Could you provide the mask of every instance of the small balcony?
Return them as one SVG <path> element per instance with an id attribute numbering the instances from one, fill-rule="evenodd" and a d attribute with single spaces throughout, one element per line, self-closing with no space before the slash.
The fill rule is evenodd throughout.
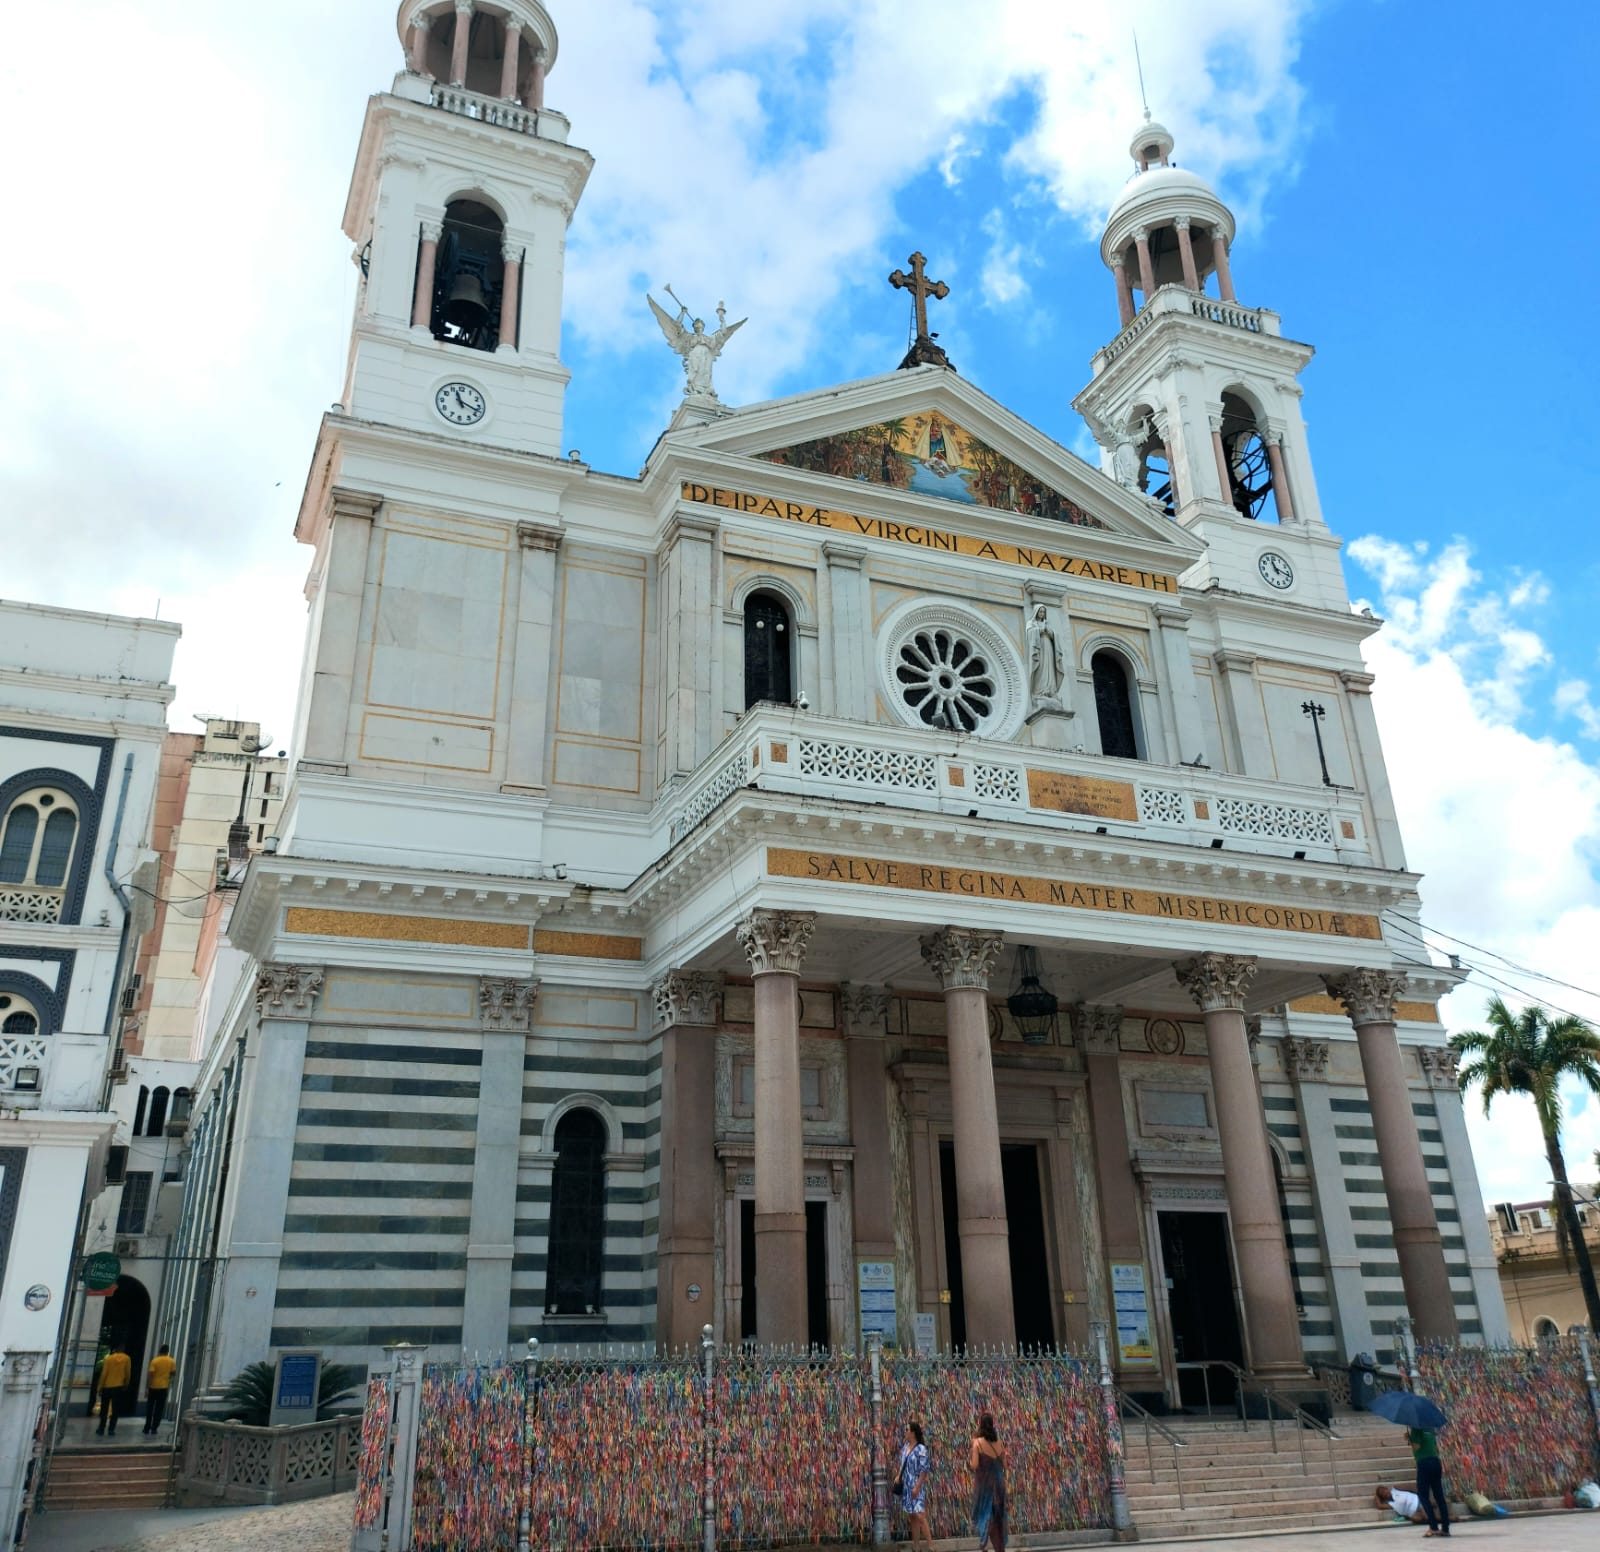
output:
<path id="1" fill-rule="evenodd" d="M 949 815 L 1008 820 L 1049 829 L 1327 863 L 1373 866 L 1362 794 L 1349 789 L 1299 786 L 1207 770 L 954 737 L 946 733 L 833 719 L 770 705 L 751 712 L 668 804 L 668 843 L 683 840 L 739 788 Z"/>
<path id="2" fill-rule="evenodd" d="M 1232 331 L 1273 336 L 1282 335 L 1279 315 L 1270 309 L 1253 309 L 1171 284 L 1160 287 L 1119 334 L 1092 358 L 1092 372 L 1097 376 L 1112 362 L 1133 346 L 1161 317 L 1177 315 Z"/>
<path id="3" fill-rule="evenodd" d="M 522 134 L 566 144 L 570 133 L 570 121 L 563 114 L 547 109 L 528 108 L 514 101 L 486 96 L 459 86 L 433 82 L 429 85 L 429 103 L 443 111 Z"/>
<path id="4" fill-rule="evenodd" d="M 61 889 L 43 889 L 32 887 L 0 886 L 0 920 L 41 924 L 53 924 L 60 921 L 65 891 Z"/>

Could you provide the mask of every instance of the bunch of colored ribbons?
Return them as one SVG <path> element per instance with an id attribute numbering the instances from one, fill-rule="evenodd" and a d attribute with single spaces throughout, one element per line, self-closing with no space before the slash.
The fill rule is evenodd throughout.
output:
<path id="1" fill-rule="evenodd" d="M 358 1462 L 354 1522 L 355 1530 L 377 1527 L 382 1511 L 383 1483 L 391 1415 L 390 1381 L 387 1375 L 369 1378 L 362 1424 Z"/>
<path id="2" fill-rule="evenodd" d="M 452 1552 L 514 1552 L 521 1502 L 525 1390 L 522 1366 L 449 1368 L 433 1364 L 425 1367 L 421 1384 L 413 1516 L 414 1543 L 418 1548 L 448 1549 Z"/>

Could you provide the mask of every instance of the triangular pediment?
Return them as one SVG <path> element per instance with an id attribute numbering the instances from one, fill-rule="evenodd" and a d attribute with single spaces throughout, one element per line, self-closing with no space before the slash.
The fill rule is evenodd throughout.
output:
<path id="1" fill-rule="evenodd" d="M 1198 554 L 1204 547 L 1139 494 L 1131 492 L 952 372 L 926 366 L 727 411 L 699 425 L 680 424 L 663 438 L 663 451 L 674 446 L 793 470 L 821 483 L 874 488 L 968 512 L 975 521 L 985 514 L 1058 523 L 1131 541 Z M 842 493 L 831 504 L 849 507 Z"/>

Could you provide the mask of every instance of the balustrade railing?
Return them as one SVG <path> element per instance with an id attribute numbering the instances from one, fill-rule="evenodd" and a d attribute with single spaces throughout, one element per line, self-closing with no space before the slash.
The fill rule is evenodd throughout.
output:
<path id="1" fill-rule="evenodd" d="M 64 891 L 7 887 L 0 889 L 0 920 L 52 924 L 60 921 Z"/>
<path id="2" fill-rule="evenodd" d="M 1098 372 L 1134 345 L 1159 317 L 1169 313 L 1252 333 L 1278 336 L 1280 328 L 1278 315 L 1270 309 L 1254 309 L 1170 284 L 1159 287 L 1129 323 L 1094 357 L 1094 370 Z"/>
<path id="3" fill-rule="evenodd" d="M 568 138 L 569 122 L 564 115 L 547 109 L 529 108 L 508 99 L 491 97 L 457 86 L 434 82 L 428 89 L 430 104 L 443 111 L 522 134 L 563 142 Z"/>
<path id="4" fill-rule="evenodd" d="M 356 1487 L 362 1451 L 362 1417 L 350 1416 L 288 1427 L 263 1428 L 212 1420 L 191 1413 L 185 1420 L 176 1495 L 180 1507 L 226 1504 L 280 1504 L 346 1491 Z"/>

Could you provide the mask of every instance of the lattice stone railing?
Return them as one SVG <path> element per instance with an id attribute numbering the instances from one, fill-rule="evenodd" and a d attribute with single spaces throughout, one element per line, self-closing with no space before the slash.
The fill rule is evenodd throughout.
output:
<path id="1" fill-rule="evenodd" d="M 1276 802 L 1221 797 L 1215 801 L 1216 817 L 1219 829 L 1226 833 L 1326 845 L 1334 844 L 1332 819 L 1328 813 Z"/>
<path id="2" fill-rule="evenodd" d="M 892 746 L 801 738 L 799 766 L 800 775 L 905 791 L 934 792 L 938 790 L 937 765 L 934 755 L 912 753 Z"/>
<path id="3" fill-rule="evenodd" d="M 355 1486 L 360 1442 L 361 1417 L 344 1417 L 288 1427 L 260 1428 L 202 1418 L 192 1413 L 184 1419 L 179 1472 L 176 1489 L 179 1507 L 219 1504 L 277 1504 L 347 1491 Z"/>
<path id="4" fill-rule="evenodd" d="M 33 1068 L 42 1073 L 48 1047 L 47 1037 L 36 1035 L 0 1035 L 0 1090 L 11 1090 L 17 1088 L 17 1076 L 20 1069 Z M 42 1081 L 34 1081 L 27 1086 L 30 1092 L 42 1087 Z"/>
<path id="5" fill-rule="evenodd" d="M 740 753 L 727 761 L 707 782 L 694 791 L 683 811 L 673 822 L 670 839 L 675 844 L 699 825 L 736 790 L 747 783 L 750 767 L 744 754 Z"/>
<path id="6" fill-rule="evenodd" d="M 1171 789 L 1148 786 L 1141 784 L 1138 789 L 1138 803 L 1140 818 L 1146 822 L 1170 825 L 1187 825 L 1190 821 L 1188 801 L 1184 793 Z"/>
<path id="7" fill-rule="evenodd" d="M 60 919 L 63 897 L 62 891 L 0 887 L 0 920 L 36 923 L 57 923 Z"/>

